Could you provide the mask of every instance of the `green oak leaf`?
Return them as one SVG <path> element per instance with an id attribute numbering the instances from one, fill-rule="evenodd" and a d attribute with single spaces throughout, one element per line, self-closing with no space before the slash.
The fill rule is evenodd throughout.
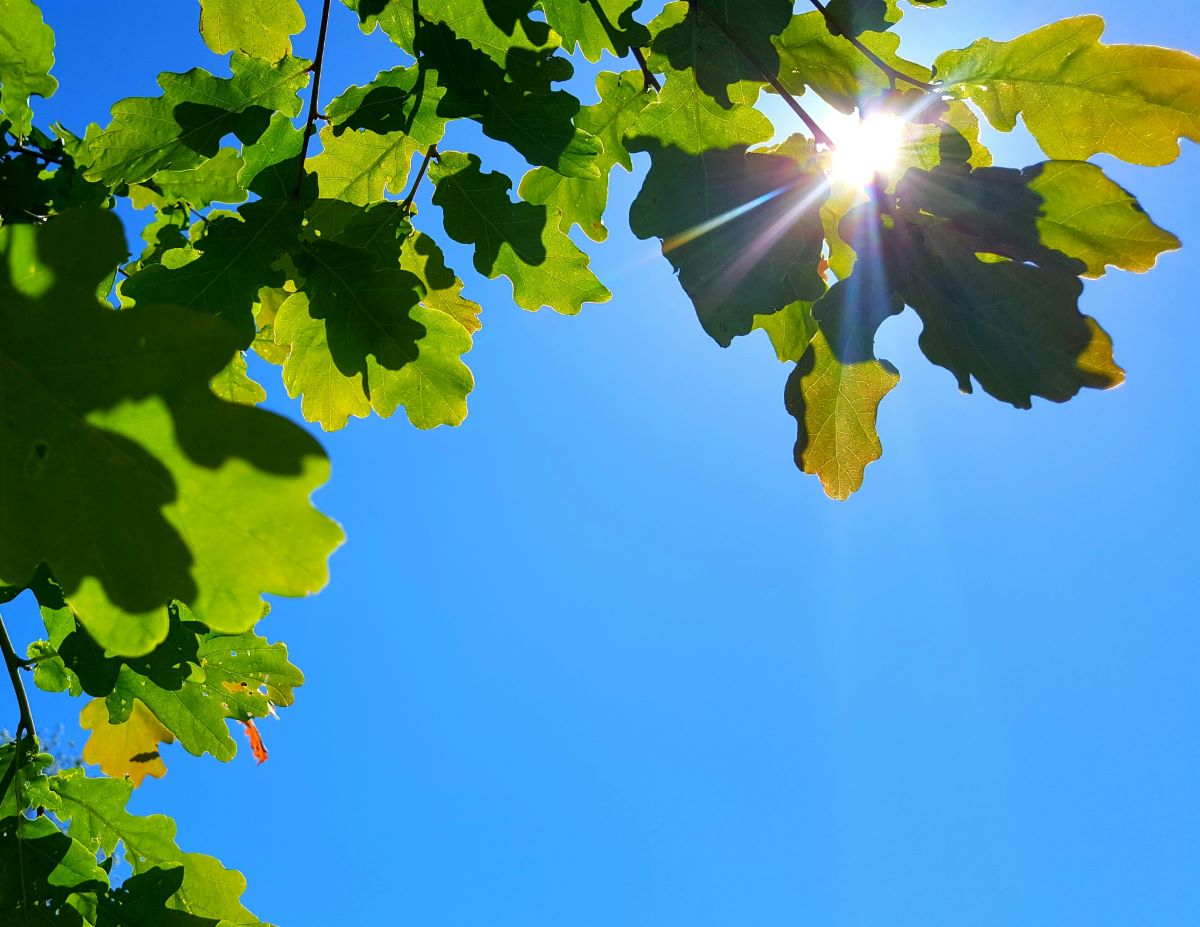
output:
<path id="1" fill-rule="evenodd" d="M 636 21 L 633 16 L 641 5 L 641 0 L 540 0 L 539 4 L 545 12 L 547 24 L 561 36 L 564 49 L 571 53 L 577 45 L 588 61 L 598 62 L 606 50 L 619 58 L 625 57 L 632 48 L 650 45 L 650 34 L 646 27 Z"/>
<path id="2" fill-rule="evenodd" d="M 99 867 L 92 853 L 82 844 L 59 831 L 49 818 L 17 816 L 0 819 L 0 916 L 6 924 L 52 927 L 81 927 L 84 923 L 77 910 L 67 902 L 74 893 L 102 891 L 108 886 L 108 874 Z"/>
<path id="3" fill-rule="evenodd" d="M 411 422 L 420 428 L 459 423 L 466 417 L 466 396 L 474 385 L 471 373 L 459 358 L 472 347 L 470 334 L 456 318 L 422 303 L 424 288 L 419 277 L 399 266 L 381 270 L 371 253 L 329 241 L 317 241 L 295 260 L 304 280 L 300 291 L 288 298 L 278 311 L 272 327 L 276 343 L 290 348 L 284 367 L 284 382 L 291 396 L 301 395 L 304 416 L 330 430 L 343 427 L 350 416 L 364 417 L 373 410 L 385 418 L 403 404 Z"/>
<path id="4" fill-rule="evenodd" d="M 1111 339 L 1092 318 L 1080 314 L 1077 303 L 1083 288 L 1072 263 L 1044 252 L 1045 264 L 985 257 L 988 248 L 947 219 L 905 210 L 886 222 L 872 215 L 869 205 L 856 209 L 842 224 L 863 265 L 866 260 L 882 262 L 892 289 L 924 322 L 918 345 L 932 362 L 953 372 L 961 391 L 970 393 L 972 377 L 990 394 L 1019 408 L 1029 408 L 1034 395 L 1058 402 L 1070 400 L 1082 387 L 1108 389 L 1123 381 L 1123 371 L 1113 362 Z M 1024 232 L 1010 236 L 1020 241 Z"/>
<path id="5" fill-rule="evenodd" d="M 303 106 L 297 93 L 309 82 L 309 62 L 288 56 L 275 64 L 235 52 L 231 60 L 232 78 L 218 78 L 199 68 L 182 74 L 164 73 L 158 77 L 163 96 L 126 98 L 112 106 L 113 122 L 90 142 L 93 160 L 85 176 L 112 184 L 142 182 L 162 170 L 192 169 L 217 154 L 222 139 L 231 132 L 247 145 L 257 140 L 266 130 L 274 111 L 294 118 Z"/>
<path id="6" fill-rule="evenodd" d="M 203 233 L 193 245 L 165 252 L 158 263 L 144 267 L 124 281 L 121 288 L 122 296 L 136 304 L 169 303 L 213 314 L 227 321 L 240 335 L 239 347 L 247 347 L 254 337 L 253 304 L 260 287 L 281 285 L 285 274 L 272 267 L 279 258 L 297 246 L 304 207 L 292 200 L 258 200 L 240 207 L 237 216 L 223 216 L 205 223 Z"/>
<path id="7" fill-rule="evenodd" d="M 378 73 L 367 85 L 349 87 L 329 103 L 325 110 L 329 123 L 338 134 L 347 130 L 367 130 L 383 136 L 398 132 L 410 136 L 420 145 L 428 146 L 440 141 L 444 133 L 446 121 L 443 102 L 447 93 L 446 88 L 440 85 L 438 72 L 425 62 L 418 66 L 398 67 Z"/>
<path id="8" fill-rule="evenodd" d="M 0 359 L 0 383 L 5 394 L 25 397 L 4 421 L 0 472 L 13 501 L 0 512 L 0 583 L 20 588 L 31 582 L 39 564 L 47 564 L 90 634 L 114 653 L 148 653 L 168 632 L 166 606 L 176 598 L 188 603 L 211 628 L 239 633 L 261 615 L 260 594 L 306 595 L 326 582 L 326 558 L 341 539 L 340 529 L 313 509 L 308 497 L 327 477 L 328 463 L 316 443 L 301 430 L 270 413 L 221 401 L 210 390 L 208 381 L 228 363 L 238 344 L 234 332 L 216 318 L 165 306 L 146 306 L 116 312 L 96 298 L 97 286 L 126 253 L 120 222 L 109 213 L 76 209 L 41 225 L 0 227 L 0 313 L 7 333 Z M 59 530 L 66 522 L 81 525 L 80 531 Z"/>
<path id="9" fill-rule="evenodd" d="M 651 67 L 657 70 L 664 58 L 674 72 L 690 71 L 693 79 L 702 92 L 726 109 L 735 102 L 729 92 L 729 87 L 748 82 L 760 85 L 766 82 L 761 69 L 775 75 L 781 69 L 778 53 L 772 39 L 786 29 L 792 18 L 793 0 L 698 0 L 692 3 L 669 3 L 650 27 L 653 36 Z"/>
<path id="10" fill-rule="evenodd" d="M 247 194 L 238 177 L 244 166 L 238 151 L 231 148 L 221 148 L 214 156 L 193 169 L 160 171 L 144 184 L 130 186 L 130 193 L 136 208 L 142 208 L 146 205 L 185 203 L 196 209 L 203 209 L 214 203 L 237 204 L 246 200 Z"/>
<path id="11" fill-rule="evenodd" d="M 403 193 L 413 154 L 421 149 L 421 143 L 400 131 L 383 135 L 367 130 L 336 133 L 330 127 L 321 131 L 322 153 L 309 159 L 305 169 L 318 178 L 318 196 L 325 200 L 341 200 L 362 206 L 384 200 L 388 193 L 396 195 Z M 320 214 L 319 203 L 315 211 Z"/>
<path id="12" fill-rule="evenodd" d="M 545 305 L 563 314 L 577 314 L 585 302 L 606 302 L 612 296 L 589 269 L 589 259 L 561 229 L 546 207 L 522 202 L 513 203 L 508 194 L 512 180 L 498 172 L 483 173 L 477 156 L 458 152 L 442 152 L 438 163 L 431 165 L 430 176 L 436 185 L 432 201 L 443 210 L 445 230 L 457 242 L 474 245 L 474 267 L 492 280 L 502 274 L 511 280 L 516 304 L 533 312 Z"/>
<path id="13" fill-rule="evenodd" d="M 519 57 L 526 52 L 543 52 L 558 47 L 559 37 L 553 33 L 546 23 L 532 17 L 535 0 L 488 0 L 487 4 L 475 0 L 439 0 L 420 7 L 416 48 L 421 51 L 419 20 L 432 24 L 443 24 L 451 28 L 456 35 L 478 49 L 500 66 L 511 66 L 514 54 Z M 379 0 L 374 0 L 373 6 L 380 7 Z M 367 4 L 359 0 L 359 8 Z"/>
<path id="14" fill-rule="evenodd" d="M 753 329 L 766 332 L 780 362 L 796 362 L 803 356 L 818 331 L 818 327 L 811 313 L 811 302 L 798 300 L 773 313 L 755 315 Z"/>
<path id="15" fill-rule="evenodd" d="M 613 167 L 619 165 L 632 172 L 632 161 L 622 139 L 651 99 L 644 89 L 640 72 L 629 71 L 621 73 L 600 72 L 596 84 L 600 102 L 580 110 L 575 123 L 601 141 L 603 148 L 595 163 L 601 175 L 594 179 L 567 177 L 547 167 L 535 168 L 523 177 L 517 192 L 528 203 L 545 207 L 559 216 L 559 227 L 566 233 L 576 224 L 593 241 L 604 241 L 608 234 L 602 220 L 607 203 L 609 176 Z"/>
<path id="16" fill-rule="evenodd" d="M 266 400 L 267 394 L 263 387 L 248 375 L 245 352 L 238 351 L 229 363 L 210 380 L 213 393 L 225 400 L 240 404 L 254 406 Z"/>
<path id="17" fill-rule="evenodd" d="M 890 88 L 888 77 L 845 38 L 831 33 L 823 16 L 818 11 L 796 15 L 783 31 L 772 40 L 780 60 L 779 80 L 788 91 L 799 97 L 809 87 L 834 108 L 844 113 L 851 113 L 867 98 L 881 94 Z M 920 80 L 929 80 L 932 74 L 928 69 L 898 56 L 899 35 L 874 32 L 861 36 L 862 43 L 897 71 Z"/>
<path id="18" fill-rule="evenodd" d="M 829 344 L 824 333 L 818 333 L 789 377 L 785 392 L 785 404 L 789 413 L 797 420 L 797 438 L 794 451 L 796 464 L 803 472 L 817 475 L 830 498 L 844 500 L 861 487 L 866 466 L 881 456 L 882 447 L 876 428 L 877 411 L 882 399 L 899 382 L 899 375 L 887 361 L 869 360 L 844 364 Z"/>
<path id="19" fill-rule="evenodd" d="M 983 38 L 965 49 L 940 54 L 934 66 L 943 92 L 975 102 L 994 127 L 1007 132 L 1014 128 L 1019 114 L 1045 153 L 1053 159 L 1084 160 L 1101 151 L 1138 165 L 1159 166 L 1178 158 L 1180 137 L 1200 142 L 1200 59 L 1186 52 L 1151 46 L 1105 45 L 1099 41 L 1106 23 L 1099 16 L 1079 16 L 1048 25 L 1005 43 Z"/>
<path id="20" fill-rule="evenodd" d="M 43 20 L 41 12 L 31 0 L 0 0 L 0 114 L 10 121 L 12 133 L 19 139 L 29 135 L 32 123 L 32 112 L 29 106 L 29 96 L 51 97 L 57 87 L 57 81 L 48 73 L 54 63 L 54 33 Z"/>
<path id="21" fill-rule="evenodd" d="M 1021 169 L 985 168 L 969 171 L 957 166 L 940 166 L 928 171 L 916 169 L 907 173 L 896 189 L 902 202 L 951 221 L 957 230 L 978 240 L 980 251 L 1043 264 L 1058 262 L 1081 274 L 1095 278 L 1104 274 L 1107 263 L 1136 272 L 1150 269 L 1160 253 L 1180 247 L 1176 237 L 1154 225 L 1133 197 L 1105 176 L 1098 166 L 1085 162 L 1048 161 Z"/>
<path id="22" fill-rule="evenodd" d="M 1029 177 L 1028 187 L 1043 199 L 1037 225 L 1043 244 L 1084 262 L 1087 267 L 1084 276 L 1102 277 L 1108 264 L 1135 273 L 1152 269 L 1159 254 L 1182 247 L 1179 238 L 1153 223 L 1134 196 L 1107 177 L 1099 166 L 1082 161 L 1050 161 L 1024 169 L 1022 173 Z"/>
<path id="23" fill-rule="evenodd" d="M 254 303 L 260 288 L 278 286 L 285 281 L 285 273 L 276 266 L 282 257 L 299 246 L 304 212 L 315 184 L 307 177 L 297 189 L 302 134 L 284 117 L 277 114 L 257 143 L 246 147 L 237 183 L 262 197 L 226 215 L 208 214 L 201 234 L 188 246 L 165 252 L 158 263 L 143 268 L 123 282 L 121 296 L 136 303 L 165 302 L 207 312 L 227 320 L 241 334 L 241 347 L 247 347 L 255 336 Z"/>
<path id="24" fill-rule="evenodd" d="M 819 271 L 824 234 L 819 210 L 828 193 L 823 174 L 787 155 L 748 151 L 743 147 L 707 150 L 697 156 L 674 148 L 659 148 L 647 139 L 631 140 L 630 149 L 651 152 L 651 169 L 630 210 L 630 229 L 640 238 L 661 238 L 663 252 L 678 272 L 679 282 L 692 300 L 704 329 L 722 346 L 753 329 L 756 315 L 773 313 L 798 300 L 814 300 L 826 290 Z"/>
<path id="25" fill-rule="evenodd" d="M 649 58 L 650 69 L 667 72 L 665 86 L 652 103 L 645 107 L 629 131 L 626 143 L 635 138 L 648 138 L 664 147 L 669 146 L 695 155 L 711 148 L 756 144 L 770 138 L 774 130 L 768 118 L 753 107 L 761 92 L 761 84 L 749 80 L 725 86 L 723 100 L 719 101 L 699 86 L 688 69 L 674 69 L 667 54 L 656 51 Z M 652 25 L 652 29 L 670 30 L 683 23 L 688 11 L 686 3 L 670 3 Z M 730 53 L 727 42 L 711 54 Z"/>
<path id="26" fill-rule="evenodd" d="M 127 810 L 133 786 L 125 780 L 87 777 L 81 769 L 68 769 L 51 778 L 51 787 L 59 800 L 58 817 L 69 822 L 68 832 L 75 845 L 83 847 L 93 862 L 99 852 L 111 858 L 119 841 L 124 847 L 124 857 L 132 868 L 134 876 L 182 868 L 182 878 L 174 883 L 174 889 L 165 900 L 165 911 L 179 911 L 209 919 L 206 923 L 257 924 L 257 920 L 239 901 L 246 884 L 240 872 L 226 869 L 213 857 L 182 851 L 175 842 L 175 822 L 164 815 L 135 816 Z M 160 905 L 158 923 L 175 924 Z M 123 897 L 119 895 L 114 900 L 119 907 Z M 112 920 L 113 927 L 126 921 Z"/>
<path id="27" fill-rule="evenodd" d="M 200 33 L 208 47 L 219 55 L 233 50 L 243 52 L 254 57 L 278 61 L 291 51 L 290 36 L 302 32 L 305 26 L 305 18 L 297 0 L 255 0 L 251 4 L 240 0 L 200 0 Z"/>
<path id="28" fill-rule="evenodd" d="M 437 114 L 447 118 L 470 118 L 478 122 L 487 136 L 512 146 L 533 166 L 547 166 L 564 175 L 593 179 L 601 174 L 595 162 L 601 151 L 600 143 L 573 120 L 580 110 L 578 98 L 563 90 L 550 89 L 553 83 L 571 76 L 571 64 L 565 59 L 553 55 L 553 48 L 540 51 L 510 46 L 506 66 L 497 63 L 444 24 L 423 22 L 417 32 L 417 49 L 428 79 L 437 79 L 445 93 L 437 103 Z"/>
<path id="29" fill-rule="evenodd" d="M 882 399 L 899 382 L 899 375 L 889 362 L 875 358 L 874 335 L 882 321 L 902 310 L 902 303 L 891 293 L 879 266 L 866 262 L 852 276 L 836 283 L 812 308 L 812 316 L 820 328 L 790 376 L 785 391 L 785 407 L 797 422 L 797 437 L 793 455 L 799 470 L 818 475 L 828 496 L 843 501 L 862 486 L 865 467 L 882 455 L 882 446 L 876 430 L 877 411 Z"/>
<path id="30" fill-rule="evenodd" d="M 207 751 L 223 761 L 236 755 L 236 744 L 228 732 L 227 719 L 245 720 L 267 716 L 272 705 L 283 708 L 294 703 L 294 689 L 303 683 L 303 673 L 289 662 L 285 644 L 273 644 L 253 633 L 223 634 L 210 631 L 179 603 L 168 609 L 169 626 L 166 638 L 143 657 L 109 657 L 88 634 L 53 582 L 37 587 L 39 597 L 51 602 L 41 608 L 49 639 L 31 645 L 30 654 L 39 656 L 34 683 L 48 691 L 65 691 L 107 699 L 108 718 L 112 724 L 124 723 L 133 711 L 135 699 L 145 705 L 188 751 L 199 756 Z"/>
<path id="31" fill-rule="evenodd" d="M 431 237 L 420 231 L 415 231 L 404 240 L 399 257 L 400 267 L 417 277 L 424 289 L 420 304 L 427 309 L 441 313 L 457 321 L 467 332 L 472 334 L 481 328 L 480 317 L 482 306 L 462 296 L 463 282 L 446 264 L 443 252 Z"/>
<path id="32" fill-rule="evenodd" d="M 414 54 L 415 17 L 417 6 L 410 0 L 343 0 L 344 4 L 358 15 L 360 28 L 364 33 L 369 34 L 379 28 L 402 49 L 410 54 Z"/>

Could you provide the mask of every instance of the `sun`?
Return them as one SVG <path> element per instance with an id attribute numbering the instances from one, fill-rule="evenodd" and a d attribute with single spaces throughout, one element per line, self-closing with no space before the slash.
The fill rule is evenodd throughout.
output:
<path id="1" fill-rule="evenodd" d="M 837 146 L 832 156 L 832 178 L 834 182 L 857 186 L 870 184 L 877 173 L 886 174 L 895 164 L 903 141 L 904 121 L 895 115 L 873 114 L 861 119 L 847 119 L 834 138 Z"/>

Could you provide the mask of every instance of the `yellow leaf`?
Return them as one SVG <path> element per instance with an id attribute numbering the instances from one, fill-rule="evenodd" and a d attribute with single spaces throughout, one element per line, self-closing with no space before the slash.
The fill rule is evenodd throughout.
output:
<path id="1" fill-rule="evenodd" d="M 146 776 L 161 778 L 167 771 L 158 749 L 159 743 L 173 743 L 174 737 L 140 701 L 134 700 L 129 718 L 121 724 L 110 724 L 105 699 L 98 698 L 91 701 L 80 713 L 80 723 L 83 728 L 92 732 L 81 754 L 86 763 L 98 765 L 105 774 L 111 777 L 128 776 L 134 787 L 138 787 Z"/>

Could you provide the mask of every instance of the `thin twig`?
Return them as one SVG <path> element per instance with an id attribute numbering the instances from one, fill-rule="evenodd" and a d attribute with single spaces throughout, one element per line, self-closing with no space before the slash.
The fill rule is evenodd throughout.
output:
<path id="1" fill-rule="evenodd" d="M 20 144 L 7 144 L 8 150 L 30 155 L 45 161 L 62 165 L 64 162 L 62 158 L 48 154 L 42 151 L 29 148 Z"/>
<path id="2" fill-rule="evenodd" d="M 410 210 L 419 186 L 426 172 L 430 160 L 436 160 L 438 156 L 436 145 L 431 144 L 428 148 L 425 154 L 413 184 L 409 192 L 402 202 L 402 209 L 407 214 Z"/>
<path id="3" fill-rule="evenodd" d="M 305 177 L 304 168 L 307 158 L 308 149 L 318 115 L 320 83 L 329 16 L 330 12 L 331 0 L 324 0 L 318 36 L 317 48 L 313 63 L 310 69 L 314 75 L 310 97 L 310 103 L 305 125 L 295 188 L 293 192 L 293 197 L 298 197 Z"/>
<path id="4" fill-rule="evenodd" d="M 928 92 L 935 92 L 937 88 L 931 84 L 909 76 L 888 64 L 868 48 L 830 13 L 822 0 L 810 0 L 813 6 L 821 12 L 831 32 L 844 38 L 866 57 L 888 77 L 893 86 L 898 79 Z"/>
<path id="5" fill-rule="evenodd" d="M 19 675 L 19 668 L 22 662 L 15 652 L 2 618 L 0 618 L 0 646 L 18 704 L 20 712 L 20 721 L 15 739 L 19 741 L 23 739 L 23 732 L 31 737 L 36 737 L 36 731 L 26 691 Z"/>
<path id="6" fill-rule="evenodd" d="M 635 60 L 639 64 L 644 81 L 644 88 L 647 92 L 651 87 L 657 92 L 661 92 L 661 86 L 656 76 L 649 68 L 647 62 L 641 49 L 635 46 L 631 46 L 631 51 Z"/>
<path id="7" fill-rule="evenodd" d="M 807 126 L 816 142 L 824 145 L 831 150 L 836 148 L 834 142 L 812 117 L 770 71 L 741 41 L 718 16 L 708 14 L 711 21 L 724 33 L 727 38 L 749 63 L 759 72 L 762 77 Z M 692 10 L 708 13 L 698 0 L 688 0 Z"/>

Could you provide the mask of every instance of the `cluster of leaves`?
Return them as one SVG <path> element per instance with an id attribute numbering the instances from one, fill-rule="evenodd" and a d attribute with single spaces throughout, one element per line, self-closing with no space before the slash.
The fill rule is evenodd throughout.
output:
<path id="1" fill-rule="evenodd" d="M 463 422 L 474 377 L 464 363 L 482 313 L 437 244 L 442 235 L 470 248 L 479 275 L 508 278 L 517 307 L 571 314 L 611 298 L 577 239 L 603 242 L 611 171 L 649 164 L 629 219 L 636 236 L 659 239 L 704 328 L 720 346 L 761 328 L 789 370 L 784 405 L 797 422 L 796 463 L 839 499 L 855 491 L 882 448 L 875 427 L 878 406 L 900 377 L 873 348 L 878 325 L 908 305 L 922 320 L 921 350 L 969 392 L 973 383 L 1018 408 L 1121 382 L 1108 335 L 1078 308 L 1083 281 L 1113 267 L 1142 272 L 1179 243 L 1088 158 L 1101 152 L 1144 166 L 1173 161 L 1181 138 L 1200 140 L 1200 60 L 1175 50 L 1102 44 L 1098 17 L 1071 18 L 1003 43 L 984 39 L 924 66 L 901 57 L 894 26 L 908 7 L 940 7 L 945 0 L 763 0 L 676 0 L 643 23 L 638 0 L 343 0 L 344 10 L 324 0 L 312 62 L 294 56 L 290 38 L 307 27 L 297 0 L 200 0 L 200 33 L 214 53 L 229 56 L 227 77 L 201 68 L 159 75 L 160 94 L 117 101 L 107 127 L 35 126 L 30 100 L 53 94 L 53 34 L 31 0 L 0 0 L 0 395 L 13 398 L 0 421 L 0 601 L 36 596 L 48 633 L 20 658 L 1 633 L 6 665 L 20 694 L 23 670 L 44 690 L 91 696 L 81 721 L 92 733 L 83 758 L 114 778 L 91 780 L 75 769 L 48 776 L 25 703 L 16 742 L 0 748 L 0 912 L 33 923 L 254 922 L 237 901 L 242 878 L 175 847 L 171 822 L 124 812 L 130 787 L 165 772 L 160 743 L 229 760 L 237 749 L 228 729 L 289 704 L 302 678 L 282 647 L 256 634 L 264 596 L 315 593 L 342 532 L 309 501 L 329 472 L 324 453 L 302 428 L 258 407 L 267 392 L 248 375 L 246 351 L 276 366 L 305 418 L 327 429 L 401 409 L 418 429 Z M 895 168 L 864 187 L 838 179 L 834 143 L 799 101 L 811 92 L 840 113 L 898 121 L 903 140 Z M 326 100 L 319 89 L 329 17 L 354 16 L 364 32 L 384 31 L 403 62 Z M 1007 132 L 1020 116 L 1048 159 L 1020 169 L 995 167 L 980 140 L 980 117 Z M 442 149 L 449 125 L 465 119 L 529 163 L 519 181 L 487 168 L 479 154 Z M 631 59 L 628 70 L 596 69 L 596 102 L 586 105 L 564 87 L 578 60 Z M 804 129 L 781 142 L 761 107 L 765 93 L 780 97 Z M 135 255 L 112 208 L 121 200 L 148 214 Z M 429 182 L 441 229 L 417 215 L 416 191 Z M 118 843 L 134 863 L 131 878 L 114 882 L 112 862 Z"/>

